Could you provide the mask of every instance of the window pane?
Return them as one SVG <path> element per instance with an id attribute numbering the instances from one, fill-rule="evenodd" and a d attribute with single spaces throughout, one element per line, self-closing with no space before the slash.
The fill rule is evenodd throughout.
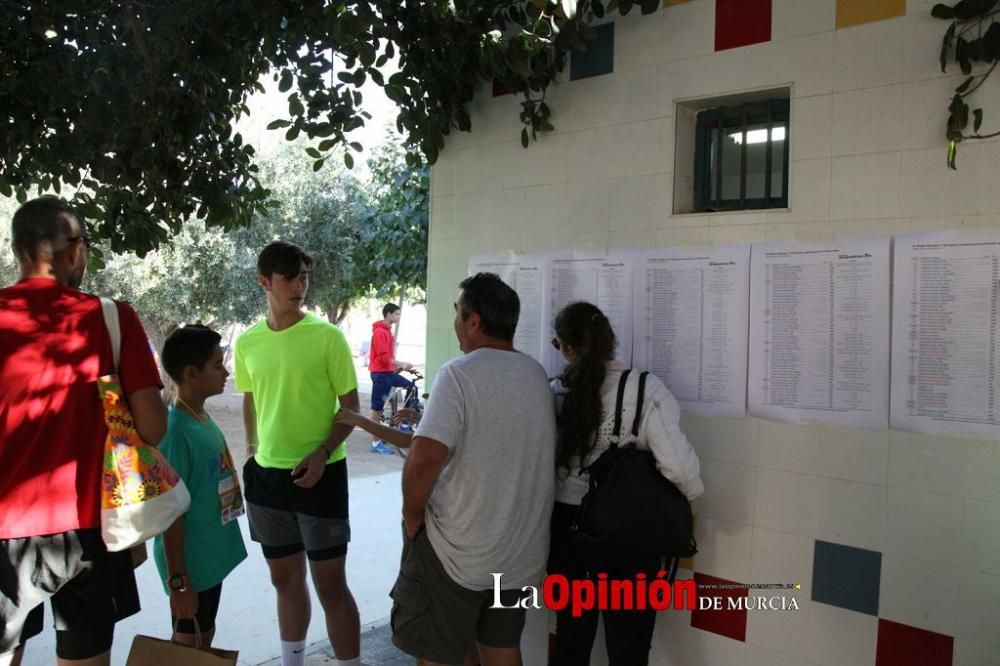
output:
<path id="1" fill-rule="evenodd" d="M 746 162 L 746 199 L 761 199 L 765 197 L 765 185 L 767 165 L 768 135 L 767 124 L 749 124 L 745 137 L 747 157 Z"/>
<path id="2" fill-rule="evenodd" d="M 779 199 L 785 196 L 784 189 L 784 157 L 787 145 L 787 121 L 784 121 L 786 124 L 776 125 L 772 128 L 771 139 L 771 191 L 770 195 L 772 198 Z"/>
<path id="3" fill-rule="evenodd" d="M 723 140 L 723 157 L 721 162 L 722 180 L 722 199 L 734 202 L 739 200 L 740 194 L 741 168 L 741 146 L 742 136 L 738 125 L 731 126 L 727 123 Z"/>
<path id="4" fill-rule="evenodd" d="M 708 177 L 709 185 L 708 189 L 709 193 L 709 198 L 708 205 L 711 206 L 718 199 L 717 182 L 716 176 L 718 167 L 717 160 L 717 150 L 720 130 L 716 127 L 710 131 L 708 144 L 709 158 L 709 162 Z"/>

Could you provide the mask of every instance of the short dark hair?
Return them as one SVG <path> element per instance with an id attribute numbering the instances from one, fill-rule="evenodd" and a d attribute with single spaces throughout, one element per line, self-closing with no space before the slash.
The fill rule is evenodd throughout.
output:
<path id="1" fill-rule="evenodd" d="M 401 309 L 399 305 L 391 303 L 388 303 L 383 306 L 382 311 L 383 317 L 393 314 Z"/>
<path id="2" fill-rule="evenodd" d="M 518 295 L 510 286 L 503 282 L 497 274 L 481 272 L 462 281 L 459 286 L 463 290 L 458 305 L 461 317 L 464 321 L 473 313 L 479 315 L 483 330 L 488 336 L 507 341 L 513 340 L 519 318 L 520 304 Z"/>
<path id="3" fill-rule="evenodd" d="M 81 231 L 85 231 L 84 219 L 67 201 L 52 195 L 45 195 L 27 202 L 18 208 L 13 217 L 11 240 L 13 250 L 20 262 L 37 260 L 42 246 L 47 243 L 53 246 L 54 251 L 56 245 L 65 240 L 73 231 L 64 216 L 68 215 L 76 219 L 80 226 Z"/>
<path id="4" fill-rule="evenodd" d="M 266 246 L 260 253 L 257 263 L 257 273 L 270 278 L 273 274 L 277 273 L 287 278 L 293 278 L 299 275 L 303 264 L 310 270 L 316 262 L 306 251 L 296 244 L 285 241 L 274 241 Z"/>
<path id="5" fill-rule="evenodd" d="M 178 384 L 182 382 L 184 370 L 191 365 L 201 369 L 209 361 L 216 346 L 220 345 L 221 339 L 220 334 L 208 327 L 200 325 L 189 325 L 177 329 L 169 335 L 164 343 L 161 355 L 161 362 L 168 375 Z"/>

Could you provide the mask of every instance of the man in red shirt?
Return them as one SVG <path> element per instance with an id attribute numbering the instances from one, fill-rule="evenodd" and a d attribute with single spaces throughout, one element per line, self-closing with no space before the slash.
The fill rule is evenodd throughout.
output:
<path id="1" fill-rule="evenodd" d="M 412 370 L 414 365 L 395 359 L 395 344 L 392 332 L 392 326 L 398 324 L 401 316 L 401 307 L 390 302 L 383 307 L 383 320 L 373 322 L 372 335 L 369 353 L 369 369 L 372 381 L 371 410 L 371 419 L 380 422 L 386 399 L 393 387 L 410 388 L 414 383 L 399 375 L 398 370 Z M 392 449 L 379 440 L 373 438 L 372 451 L 379 453 L 393 453 Z"/>
<path id="2" fill-rule="evenodd" d="M 50 601 L 55 621 L 58 664 L 108 665 L 115 621 L 139 610 L 129 553 L 107 553 L 100 535 L 100 479 L 106 430 L 96 379 L 115 372 L 112 350 L 99 298 L 79 290 L 86 269 L 90 239 L 81 216 L 59 198 L 47 196 L 27 202 L 16 211 L 12 226 L 12 245 L 20 266 L 21 281 L 0 291 L 0 629 L 0 665 L 20 663 L 24 642 L 42 630 L 42 603 Z M 145 334 L 134 310 L 125 303 L 117 303 L 121 332 L 120 378 L 140 436 L 150 444 L 158 444 L 166 429 L 166 413 L 159 394 L 160 378 Z"/>

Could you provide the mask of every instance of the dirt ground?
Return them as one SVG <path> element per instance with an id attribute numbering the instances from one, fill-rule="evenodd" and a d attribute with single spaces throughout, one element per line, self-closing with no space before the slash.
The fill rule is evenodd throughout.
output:
<path id="1" fill-rule="evenodd" d="M 224 433 L 235 462 L 240 470 L 246 459 L 245 434 L 242 418 L 242 394 L 236 392 L 231 379 L 224 393 L 209 399 L 206 403 L 206 409 Z M 362 477 L 382 474 L 401 470 L 404 462 L 401 457 L 394 455 L 376 454 L 370 452 L 371 436 L 357 428 L 348 439 L 348 465 L 349 475 L 353 477 Z M 370 395 L 365 393 L 359 393 L 361 406 L 370 404 Z"/>

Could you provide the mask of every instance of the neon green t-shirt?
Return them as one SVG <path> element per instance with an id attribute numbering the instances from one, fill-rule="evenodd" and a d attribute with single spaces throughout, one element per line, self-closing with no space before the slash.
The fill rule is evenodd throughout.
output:
<path id="1" fill-rule="evenodd" d="M 328 437 L 339 405 L 338 397 L 356 389 L 357 383 L 353 360 L 346 338 L 338 328 L 312 313 L 308 313 L 298 323 L 281 331 L 271 330 L 265 319 L 248 328 L 236 341 L 235 383 L 238 391 L 252 393 L 256 412 L 258 446 L 255 458 L 260 467 L 292 469 Z M 333 451 L 328 463 L 346 458 L 346 446 L 342 441 Z"/>

